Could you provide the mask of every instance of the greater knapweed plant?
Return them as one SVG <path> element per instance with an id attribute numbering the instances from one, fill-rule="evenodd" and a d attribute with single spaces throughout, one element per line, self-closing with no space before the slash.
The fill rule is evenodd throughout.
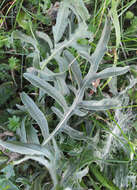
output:
<path id="1" fill-rule="evenodd" d="M 24 161 L 30 159 L 34 160 L 45 166 L 48 170 L 51 176 L 53 184 L 52 189 L 64 189 L 68 190 L 75 189 L 79 190 L 83 189 L 80 183 L 82 178 L 87 174 L 89 169 L 87 165 L 83 164 L 77 169 L 74 164 L 68 164 L 65 166 L 61 166 L 61 161 L 63 157 L 63 153 L 58 147 L 55 139 L 57 134 L 65 133 L 74 139 L 88 141 L 92 148 L 96 144 L 95 140 L 96 136 L 94 138 L 86 135 L 70 126 L 72 116 L 76 116 L 78 118 L 85 118 L 90 112 L 90 114 L 111 109 L 117 110 L 115 115 L 118 125 L 120 125 L 119 117 L 121 113 L 117 108 L 122 106 L 123 102 L 123 93 L 114 92 L 112 97 L 103 98 L 99 100 L 93 99 L 92 96 L 87 99 L 86 93 L 89 88 L 95 91 L 94 83 L 95 81 L 124 74 L 130 70 L 129 66 L 121 67 L 110 67 L 98 72 L 99 66 L 105 53 L 107 52 L 107 45 L 110 37 L 111 29 L 111 22 L 110 17 L 106 18 L 105 24 L 99 41 L 93 54 L 90 54 L 91 45 L 90 44 L 93 39 L 93 34 L 88 29 L 86 22 L 90 17 L 89 13 L 82 0 L 65 0 L 60 3 L 60 7 L 58 12 L 55 26 L 52 27 L 53 36 L 53 40 L 46 34 L 40 31 L 37 31 L 33 38 L 18 31 L 13 32 L 13 38 L 21 40 L 23 44 L 28 44 L 33 47 L 33 52 L 28 56 L 33 58 L 33 66 L 27 70 L 23 77 L 40 90 L 35 92 L 37 99 L 37 103 L 23 91 L 21 94 L 21 99 L 24 106 L 16 105 L 25 114 L 20 127 L 17 132 L 20 138 L 20 142 L 9 142 L 0 140 L 0 145 L 14 152 L 24 155 L 21 159 L 13 162 L 14 165 L 19 164 Z M 38 103 L 45 101 L 45 97 L 55 100 L 51 109 L 58 119 L 58 123 L 52 132 L 49 128 L 45 113 L 40 110 Z M 106 159 L 112 149 L 112 143 L 114 140 L 114 135 L 120 135 L 123 129 L 119 128 L 119 129 L 114 128 L 115 123 L 113 123 L 112 133 L 106 137 L 106 141 L 103 146 L 104 150 L 98 154 L 99 150 L 94 149 L 94 155 Z M 75 50 L 78 56 L 90 64 L 87 74 L 83 76 L 78 62 L 71 50 Z M 41 40 L 45 43 L 47 50 L 45 53 L 45 58 L 43 58 L 40 53 L 39 42 Z M 40 138 L 32 123 L 38 124 L 41 134 Z M 26 129 L 26 123 L 28 119 L 27 112 L 32 119 L 29 125 L 29 129 Z M 86 43 L 82 43 L 82 39 L 86 39 Z M 122 123 L 122 128 L 125 128 L 125 124 Z M 70 102 L 67 97 L 72 97 Z M 121 115 L 124 119 L 127 115 Z M 111 189 L 115 189 L 115 185 L 113 185 Z M 109 115 L 109 111 L 105 114 Z"/>

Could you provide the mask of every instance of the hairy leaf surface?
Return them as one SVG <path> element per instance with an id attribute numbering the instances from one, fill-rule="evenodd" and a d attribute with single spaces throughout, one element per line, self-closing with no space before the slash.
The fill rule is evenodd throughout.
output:
<path id="1" fill-rule="evenodd" d="M 73 74 L 75 79 L 77 82 L 79 89 L 81 87 L 82 83 L 82 76 L 80 68 L 78 63 L 75 58 L 69 51 L 65 50 L 64 52 L 64 56 L 65 56 L 69 63 Z"/>
<path id="2" fill-rule="evenodd" d="M 38 77 L 28 73 L 26 73 L 25 72 L 24 77 L 29 81 L 35 86 L 41 89 L 46 93 L 53 98 L 62 106 L 64 110 L 67 110 L 68 108 L 67 104 L 64 97 L 62 95 L 56 88 L 52 86 L 48 83 Z"/>
<path id="3" fill-rule="evenodd" d="M 39 145 L 34 144 L 30 144 L 18 142 L 13 142 L 15 141 L 10 142 L 6 142 L 2 140 L 0 140 L 0 145 L 4 147 L 13 152 L 20 153 L 18 154 L 31 155 L 41 155 L 45 156 L 50 159 L 52 159 L 52 156 L 51 153 L 47 150 L 48 149 Z"/>
<path id="4" fill-rule="evenodd" d="M 104 55 L 107 50 L 107 46 L 109 39 L 111 30 L 111 26 L 110 21 L 108 18 L 105 23 L 105 25 L 100 39 L 97 45 L 94 53 L 92 54 L 91 59 L 91 67 L 89 71 L 90 72 L 96 72 L 98 70 L 99 64 L 101 61 Z"/>
<path id="5" fill-rule="evenodd" d="M 80 107 L 87 110 L 98 110 L 96 111 L 100 110 L 104 110 L 111 109 L 117 106 L 119 105 L 117 104 L 121 103 L 116 99 L 103 99 L 99 101 L 90 100 L 92 101 L 81 101 L 83 102 L 79 103 L 79 107 Z"/>
<path id="6" fill-rule="evenodd" d="M 27 110 L 31 116 L 38 124 L 41 130 L 42 134 L 45 140 L 49 135 L 49 132 L 48 125 L 47 121 L 44 115 L 37 106 L 34 102 L 27 94 L 23 92 L 22 94 L 21 92 L 21 97 L 22 101 L 25 106 Z"/>
<path id="7" fill-rule="evenodd" d="M 70 0 L 70 1 L 73 6 L 75 10 L 74 14 L 76 11 L 77 13 L 81 18 L 83 21 L 87 21 L 85 20 L 89 19 L 90 16 L 88 11 L 83 1 L 84 0 Z"/>
<path id="8" fill-rule="evenodd" d="M 70 11 L 67 5 L 69 4 L 64 1 L 60 3 L 60 7 L 57 15 L 56 24 L 57 25 L 53 26 L 53 34 L 55 42 L 56 43 L 58 43 L 62 37 L 68 24 L 68 17 L 70 13 Z"/>

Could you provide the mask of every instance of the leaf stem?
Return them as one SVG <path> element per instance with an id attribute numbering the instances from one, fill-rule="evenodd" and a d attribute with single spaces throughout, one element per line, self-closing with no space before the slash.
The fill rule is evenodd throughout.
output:
<path id="1" fill-rule="evenodd" d="M 71 115 L 75 108 L 73 105 L 72 105 L 69 111 L 68 112 L 59 123 L 55 129 L 50 135 L 42 144 L 43 146 L 47 144 L 54 136 L 59 130 L 67 121 Z"/>
<path id="2" fill-rule="evenodd" d="M 47 144 L 54 136 L 61 128 L 64 124 L 65 126 L 65 124 L 71 116 L 73 112 L 76 108 L 76 107 L 83 97 L 84 93 L 85 86 L 83 85 L 81 89 L 79 91 L 77 96 L 72 105 L 66 115 L 66 113 L 65 113 L 63 118 L 59 123 L 55 129 L 45 141 L 44 139 L 44 142 L 42 144 L 43 146 Z"/>

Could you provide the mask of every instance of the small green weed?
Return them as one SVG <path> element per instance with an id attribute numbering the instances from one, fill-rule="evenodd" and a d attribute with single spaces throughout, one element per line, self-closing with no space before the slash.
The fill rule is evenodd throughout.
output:
<path id="1" fill-rule="evenodd" d="M 15 116 L 11 117 L 13 118 L 9 118 L 8 125 L 8 129 L 11 131 L 15 132 L 20 126 L 20 118 Z"/>

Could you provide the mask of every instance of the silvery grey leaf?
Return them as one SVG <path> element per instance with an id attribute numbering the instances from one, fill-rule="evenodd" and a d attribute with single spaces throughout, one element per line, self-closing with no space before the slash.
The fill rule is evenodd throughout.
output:
<path id="1" fill-rule="evenodd" d="M 76 102 L 77 104 L 76 100 L 73 105 L 69 108 L 65 114 L 64 113 L 62 118 L 54 130 L 50 135 L 48 138 L 48 139 L 45 140 L 42 145 L 44 146 L 45 145 L 60 131 L 66 124 L 72 115 L 73 115 L 75 107 L 76 107 Z"/>
<path id="2" fill-rule="evenodd" d="M 100 39 L 98 43 L 94 53 L 92 54 L 91 59 L 92 64 L 89 72 L 96 72 L 98 70 L 99 64 L 102 59 L 104 55 L 107 50 L 107 45 L 110 37 L 111 27 L 110 20 L 108 19 L 106 19 L 105 25 Z"/>
<path id="3" fill-rule="evenodd" d="M 58 79 L 54 82 L 56 82 L 56 86 L 55 86 L 60 92 L 63 96 L 65 96 L 69 94 L 69 90 L 65 81 L 65 77 L 63 76 L 59 77 L 56 78 Z"/>
<path id="4" fill-rule="evenodd" d="M 124 66 L 126 67 L 112 67 L 105 69 L 97 74 L 98 76 L 98 78 L 103 79 L 110 77 L 117 76 L 127 73 L 130 69 L 130 67 L 128 66 Z"/>
<path id="5" fill-rule="evenodd" d="M 82 50 L 85 51 L 90 51 L 90 46 L 87 45 L 85 50 L 84 47 L 86 46 L 82 46 L 78 45 L 76 47 L 77 41 L 78 40 L 82 38 L 87 38 L 91 40 L 92 38 L 93 40 L 93 35 L 89 30 L 88 32 L 88 28 L 87 24 L 82 22 L 78 24 L 78 28 L 75 31 L 75 32 L 70 35 L 68 40 L 64 40 L 63 42 L 56 44 L 55 48 L 53 50 L 51 55 L 40 63 L 42 71 L 43 69 L 44 71 L 44 69 L 49 62 L 58 54 L 58 55 L 62 55 L 61 54 L 64 48 L 70 47 L 74 47 L 75 48 L 79 51 L 79 50 L 82 51 Z M 77 48 L 78 46 L 78 50 Z"/>
<path id="6" fill-rule="evenodd" d="M 54 160 L 56 165 L 57 163 L 57 162 L 61 157 L 61 152 L 54 138 L 52 140 L 54 149 L 54 153 L 55 159 Z"/>
<path id="7" fill-rule="evenodd" d="M 72 128 L 66 124 L 64 124 L 64 127 L 62 127 L 61 131 L 67 134 L 72 138 L 78 140 L 86 140 L 89 138 L 87 137 L 81 132 L 79 132 L 79 131 Z M 63 115 L 60 110 L 55 107 L 52 107 L 52 111 L 61 119 L 62 119 Z"/>
<path id="8" fill-rule="evenodd" d="M 32 74 L 36 76 L 39 76 L 40 78 L 45 80 L 46 81 L 55 81 L 58 79 L 56 78 L 63 77 L 64 76 L 64 72 L 56 73 L 53 72 L 46 67 L 45 68 L 43 71 L 32 67 L 30 68 L 29 69 L 28 67 L 27 72 Z"/>
<path id="9" fill-rule="evenodd" d="M 93 64 L 93 63 L 89 52 L 83 51 L 79 51 L 80 56 L 84 58 L 84 60 L 85 58 L 87 62 L 88 61 L 92 66 Z"/>
<path id="10" fill-rule="evenodd" d="M 86 116 L 88 112 L 86 110 L 85 112 L 81 111 L 77 108 L 74 110 L 74 114 L 78 116 L 82 117 Z"/>
<path id="11" fill-rule="evenodd" d="M 20 134 L 19 134 L 21 142 L 26 143 L 27 143 L 27 138 L 25 126 L 26 117 L 25 116 L 22 120 L 20 130 Z"/>
<path id="12" fill-rule="evenodd" d="M 84 0 L 70 0 L 71 3 L 74 8 L 75 11 L 74 12 L 75 15 L 76 13 L 80 16 L 83 21 L 85 21 L 90 18 L 90 16 L 88 10 L 85 5 L 83 1 Z"/>
<path id="13" fill-rule="evenodd" d="M 68 67 L 69 65 L 68 61 L 63 57 L 65 56 L 61 56 L 58 54 L 55 55 L 55 61 L 56 59 L 58 66 L 59 64 L 59 70 L 60 72 L 64 72 L 68 71 Z"/>
<path id="14" fill-rule="evenodd" d="M 14 31 L 13 33 L 13 37 L 14 39 L 18 39 L 26 43 L 28 43 L 32 45 L 36 50 L 37 48 L 37 41 L 34 40 L 34 39 L 27 35 L 22 33 L 23 32 L 18 31 Z"/>
<path id="15" fill-rule="evenodd" d="M 40 53 L 36 48 L 32 53 L 28 54 L 26 58 L 32 58 L 33 62 L 33 67 L 39 69 L 40 67 Z"/>
<path id="16" fill-rule="evenodd" d="M 63 42 L 56 44 L 55 50 L 53 50 L 53 54 L 55 52 L 60 52 L 61 55 L 61 52 L 64 48 L 71 47 L 71 46 L 75 48 L 76 47 L 78 47 L 79 52 L 80 51 L 84 50 L 82 51 L 89 51 L 90 47 L 91 46 L 86 45 L 88 46 L 81 45 L 76 42 L 80 39 L 86 38 L 92 40 L 93 38 L 93 34 L 89 31 L 88 30 L 88 25 L 86 23 L 82 22 L 81 21 L 78 25 L 78 26 L 73 33 L 70 33 L 69 39 L 63 41 Z"/>
<path id="17" fill-rule="evenodd" d="M 128 90 L 132 88 L 137 82 L 137 79 L 132 79 L 131 78 L 130 83 L 126 88 L 126 89 L 119 93 L 119 95 L 125 94 Z"/>
<path id="18" fill-rule="evenodd" d="M 123 134 L 121 132 L 122 130 L 125 135 L 130 128 L 131 127 L 129 127 L 132 122 L 134 118 L 134 116 L 131 110 L 127 110 L 126 112 L 123 112 L 123 109 L 116 109 L 114 113 L 114 118 L 116 122 L 117 123 L 113 123 L 113 122 L 109 124 L 111 128 L 111 133 L 108 134 L 106 138 L 102 152 L 103 153 L 102 156 L 103 157 L 107 158 L 111 152 L 115 145 L 115 149 L 117 146 L 119 150 L 120 149 L 122 148 L 125 152 L 127 154 L 128 149 L 124 146 L 125 140 L 123 137 Z M 122 140 L 123 141 L 116 142 L 118 143 L 114 142 L 117 140 L 113 137 L 116 137 Z M 121 130 L 117 127 L 120 126 Z M 125 96 L 124 97 L 125 99 Z M 127 105 L 127 102 L 126 103 Z"/>
<path id="19" fill-rule="evenodd" d="M 40 56 L 38 51 L 34 51 L 33 60 L 33 67 L 39 69 L 40 67 Z"/>
<path id="20" fill-rule="evenodd" d="M 77 89 L 72 85 L 67 85 L 69 89 L 73 92 L 76 97 L 77 95 Z"/>
<path id="21" fill-rule="evenodd" d="M 87 165 L 87 167 L 83 169 L 80 171 L 76 172 L 76 177 L 81 183 L 82 178 L 87 175 L 89 171 L 89 167 Z"/>
<path id="22" fill-rule="evenodd" d="M 46 42 L 47 42 L 51 50 L 52 48 L 53 50 L 53 45 L 51 40 L 49 36 L 45 33 L 40 31 L 36 31 L 36 35 L 40 38 L 44 40 Z"/>
<path id="23" fill-rule="evenodd" d="M 85 134 L 81 132 L 70 127 L 70 126 L 67 125 L 65 126 L 60 130 L 70 136 L 72 139 L 81 140 L 87 140 L 85 141 L 90 140 L 87 136 L 83 135 Z"/>
<path id="24" fill-rule="evenodd" d="M 69 64 L 75 79 L 77 82 L 79 89 L 81 87 L 82 83 L 82 76 L 80 68 L 78 63 L 73 55 L 67 50 L 66 50 L 63 52 L 65 57 L 67 60 Z"/>
<path id="25" fill-rule="evenodd" d="M 44 101 L 45 97 L 45 92 L 44 91 L 40 89 L 39 92 L 38 102 L 41 102 L 44 106 L 45 99 Z"/>
<path id="26" fill-rule="evenodd" d="M 7 109 L 7 112 L 12 115 L 24 115 L 24 112 L 20 110 L 14 109 Z"/>
<path id="27" fill-rule="evenodd" d="M 81 187 L 78 188 L 75 182 L 76 182 L 76 179 L 74 177 L 77 170 L 77 163 L 76 165 L 77 161 L 77 159 L 75 163 L 75 161 L 73 162 L 68 163 L 67 166 L 66 170 L 64 171 L 63 176 L 61 180 L 61 185 L 62 183 L 65 187 L 69 187 L 74 190 L 79 190 L 83 190 L 83 188 L 81 189 Z M 75 183 L 75 188 L 74 186 Z"/>
<path id="28" fill-rule="evenodd" d="M 85 88 L 89 88 L 90 85 L 91 87 L 92 82 L 96 80 L 96 79 L 100 79 L 99 78 L 98 74 L 93 72 L 94 73 L 89 73 L 84 77 L 83 82 L 83 91 Z"/>
<path id="29" fill-rule="evenodd" d="M 117 77 L 112 77 L 112 78 L 108 84 L 109 88 L 110 88 L 110 92 L 114 95 L 117 95 L 118 94 L 117 87 Z"/>
<path id="30" fill-rule="evenodd" d="M 89 87 L 89 84 L 90 86 L 92 82 L 98 79 L 104 79 L 106 78 L 118 76 L 124 74 L 130 70 L 130 67 L 128 66 L 124 66 L 126 67 L 113 67 L 105 69 L 102 71 L 98 73 L 93 73 L 95 72 L 90 73 L 90 72 L 86 75 L 83 81 L 83 86 L 85 87 Z"/>
<path id="31" fill-rule="evenodd" d="M 34 182 L 33 183 L 32 182 L 31 189 L 35 190 L 39 190 L 37 189 L 42 190 L 42 181 L 44 177 L 44 175 L 40 174 L 40 175 L 36 177 Z"/>
<path id="32" fill-rule="evenodd" d="M 119 104 L 120 106 L 120 101 L 119 103 L 118 99 L 110 98 L 106 98 L 108 99 L 103 99 L 99 101 L 92 100 L 88 101 L 85 100 L 79 103 L 78 107 L 82 109 L 89 110 L 93 110 L 98 111 L 102 110 L 113 109 L 113 108 L 118 106 Z"/>
<path id="33" fill-rule="evenodd" d="M 46 66 L 52 59 L 56 57 L 56 55 L 61 56 L 61 54 L 63 50 L 68 43 L 67 39 L 66 41 L 65 39 L 64 41 L 57 44 L 55 44 L 55 46 L 51 53 L 51 55 L 46 58 L 46 59 L 41 62 L 40 63 L 41 70 L 44 70 Z"/>
<path id="34" fill-rule="evenodd" d="M 35 50 L 33 53 L 33 65 L 35 68 L 39 68 L 40 66 L 40 62 L 39 51 L 37 47 L 37 45 L 38 45 L 36 40 L 31 37 L 27 35 L 22 33 L 23 32 L 18 31 L 14 31 L 13 33 L 13 37 L 14 39 L 18 39 L 22 41 L 23 42 L 31 44 L 34 48 Z"/>
<path id="35" fill-rule="evenodd" d="M 56 24 L 57 25 L 53 26 L 53 34 L 55 42 L 56 44 L 59 40 L 60 42 L 60 40 L 62 37 L 68 24 L 68 17 L 70 13 L 70 11 L 68 7 L 68 3 L 67 3 L 64 1 L 60 3 L 60 5 L 57 15 Z"/>
<path id="36" fill-rule="evenodd" d="M 89 30 L 88 32 L 88 28 L 87 24 L 84 23 L 84 22 L 80 22 L 82 23 L 79 23 L 78 27 L 75 31 L 75 32 L 70 34 L 69 38 L 71 43 L 68 45 L 74 47 L 78 52 L 80 51 L 89 52 L 90 50 L 90 46 L 88 45 L 82 45 L 77 43 L 78 40 L 81 39 L 87 38 L 88 39 L 91 41 L 93 39 L 93 35 Z"/>
<path id="37" fill-rule="evenodd" d="M 0 172 L 5 174 L 5 177 L 1 177 L 0 181 L 1 187 L 0 185 L 1 189 L 1 190 L 5 190 L 6 187 L 6 190 L 19 190 L 20 188 L 15 185 L 14 184 L 9 178 L 12 178 L 8 176 L 13 175 L 12 171 L 13 170 L 9 168 L 13 166 L 9 166 L 11 165 L 9 163 L 8 166 L 6 166 L 1 170 L 2 171 Z M 1 165 L 3 165 L 2 163 Z"/>
<path id="38" fill-rule="evenodd" d="M 58 73 L 55 74 L 55 73 L 46 67 L 45 68 L 43 71 L 45 74 L 50 75 L 58 75 Z M 62 73 L 61 72 L 61 74 L 62 74 Z M 60 74 L 59 75 L 60 77 Z"/>
<path id="39" fill-rule="evenodd" d="M 63 117 L 63 113 L 57 108 L 53 106 L 51 108 L 54 113 L 61 119 Z"/>
<path id="40" fill-rule="evenodd" d="M 74 6 L 70 4 L 69 7 L 70 9 L 73 13 L 73 15 L 74 13 L 73 18 L 75 15 L 79 24 L 81 22 L 81 18 L 77 11 L 75 10 Z M 69 25 L 71 21 L 69 19 L 68 23 L 69 21 Z M 67 1 L 68 0 L 66 0 L 66 1 Z M 72 26 L 72 25 L 71 24 L 71 26 Z"/>
<path id="41" fill-rule="evenodd" d="M 8 142 L 7 140 L 7 142 L 0 139 L 0 145 L 9 150 L 13 152 L 20 153 L 18 154 L 31 155 L 41 155 L 45 156 L 50 159 L 53 159 L 53 156 L 46 148 L 39 145 L 34 144 L 30 144 L 19 142 L 10 141 Z"/>
<path id="42" fill-rule="evenodd" d="M 52 163 L 54 162 L 50 162 L 44 158 L 40 156 L 29 156 L 28 160 L 29 159 L 31 159 L 36 161 L 43 165 L 48 169 L 51 176 L 51 178 L 53 182 L 54 186 L 53 189 L 55 189 L 56 184 L 57 186 L 58 181 L 56 172 L 56 168 L 54 164 Z"/>
<path id="43" fill-rule="evenodd" d="M 66 40 L 65 43 L 62 43 L 62 46 L 67 47 L 72 46 L 73 48 L 73 42 L 77 42 L 77 40 L 85 38 L 92 39 L 93 39 L 93 34 L 89 31 L 88 30 L 88 25 L 83 22 L 82 22 L 78 24 L 78 26 L 74 32 L 75 33 L 71 33 L 69 37 L 69 40 Z"/>
<path id="44" fill-rule="evenodd" d="M 28 73 L 26 73 L 25 72 L 24 77 L 29 81 L 35 86 L 41 89 L 50 96 L 57 101 L 64 110 L 66 111 L 68 108 L 67 104 L 65 99 L 61 94 L 56 88 L 52 86 L 48 83 L 38 77 Z"/>
<path id="45" fill-rule="evenodd" d="M 16 104 L 16 107 L 23 112 L 27 112 L 26 107 L 23 105 Z"/>
<path id="46" fill-rule="evenodd" d="M 57 82 L 56 83 L 57 87 L 62 94 L 64 95 L 68 95 L 69 93 L 69 87 L 68 89 L 65 79 L 66 81 L 66 71 L 68 71 L 68 63 L 65 58 L 60 56 L 61 55 L 56 54 L 55 59 L 57 62 L 59 66 L 59 70 L 61 73 L 65 73 L 63 74 L 57 78 Z"/>
<path id="47" fill-rule="evenodd" d="M 37 130 L 32 126 L 34 125 L 30 125 L 26 128 L 27 136 L 27 143 L 34 144 L 40 144 L 38 137 Z"/>
<path id="48" fill-rule="evenodd" d="M 48 125 L 47 121 L 44 115 L 34 102 L 27 94 L 23 92 L 22 94 L 21 92 L 21 99 L 27 110 L 33 119 L 36 121 L 40 128 L 44 139 L 45 139 L 49 136 L 49 132 Z"/>

